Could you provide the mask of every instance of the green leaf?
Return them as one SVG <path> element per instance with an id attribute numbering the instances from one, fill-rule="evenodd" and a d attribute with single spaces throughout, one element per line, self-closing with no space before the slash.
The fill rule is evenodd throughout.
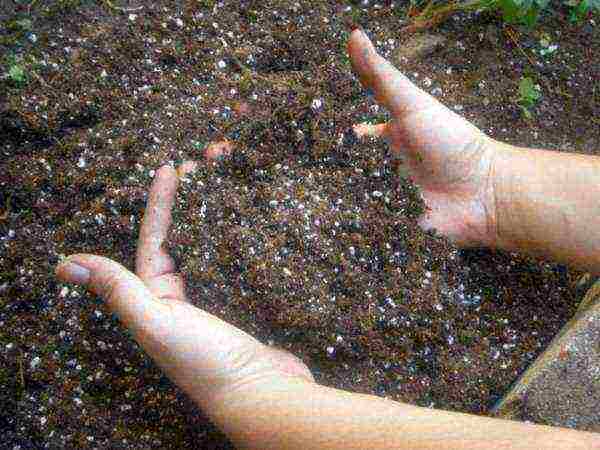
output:
<path id="1" fill-rule="evenodd" d="M 503 18 L 505 22 L 510 23 L 514 23 L 518 20 L 520 8 L 515 2 L 514 0 L 499 0 L 499 5 L 502 12 Z"/>
<path id="2" fill-rule="evenodd" d="M 594 6 L 600 10 L 600 0 L 581 0 L 578 4 L 577 3 L 571 12 L 570 17 L 570 21 L 574 23 L 580 21 L 584 19 L 588 13 Z"/>
<path id="3" fill-rule="evenodd" d="M 525 78 L 522 78 L 519 84 L 519 92 L 521 96 L 525 95 L 533 89 L 534 89 L 534 84 L 532 79 L 528 77 L 523 77 Z"/>
<path id="4" fill-rule="evenodd" d="M 545 9 L 548 5 L 550 0 L 535 0 L 535 2 L 539 8 L 541 10 Z"/>
<path id="5" fill-rule="evenodd" d="M 517 103 L 523 108 L 527 109 L 533 107 L 537 101 L 541 98 L 542 94 L 536 87 L 534 82 L 531 78 L 527 77 L 523 77 L 520 82 L 518 90 L 519 96 Z"/>
<path id="6" fill-rule="evenodd" d="M 8 74 L 10 79 L 14 82 L 17 83 L 21 83 L 25 81 L 25 72 L 23 67 L 19 65 L 12 65 L 9 70 Z"/>
<path id="7" fill-rule="evenodd" d="M 532 6 L 521 18 L 521 22 L 529 28 L 533 28 L 533 27 L 537 22 L 539 15 L 539 8 L 535 6 Z"/>

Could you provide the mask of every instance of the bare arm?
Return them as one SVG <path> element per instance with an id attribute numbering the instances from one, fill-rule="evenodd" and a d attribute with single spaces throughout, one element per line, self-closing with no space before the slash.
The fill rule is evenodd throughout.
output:
<path id="1" fill-rule="evenodd" d="M 306 366 L 289 354 L 266 347 L 242 331 L 186 302 L 182 280 L 174 272 L 174 265 L 162 245 L 169 229 L 177 179 L 174 169 L 164 168 L 157 173 L 142 226 L 136 276 L 112 260 L 92 255 L 74 255 L 61 263 L 56 271 L 60 280 L 82 285 L 103 298 L 148 353 L 240 448 L 305 450 L 314 449 L 575 449 L 600 448 L 600 435 L 415 407 L 371 396 L 354 394 L 317 385 Z M 598 233 L 594 225 L 598 209 L 600 164 L 596 158 L 540 151 L 520 150 L 487 139 L 478 130 L 419 90 L 376 53 L 364 35 L 354 32 L 350 42 L 353 63 L 364 83 L 373 87 L 378 98 L 391 109 L 394 118 L 388 127 L 393 149 L 404 154 L 416 180 L 421 184 L 429 210 L 420 223 L 425 229 L 433 226 L 463 245 L 486 244 L 547 255 L 555 259 L 597 269 Z"/>
<path id="2" fill-rule="evenodd" d="M 495 142 L 498 149 L 493 164 L 494 178 L 496 239 L 491 245 L 504 249 L 524 252 L 547 258 L 600 274 L 600 157 L 550 151 L 518 148 Z"/>
<path id="3" fill-rule="evenodd" d="M 418 88 L 385 59 L 378 55 L 367 37 L 359 31 L 354 31 L 350 40 L 349 49 L 353 66 L 363 84 L 374 91 L 377 100 L 390 111 L 392 119 L 388 124 L 368 131 L 372 134 L 386 134 L 390 141 L 392 150 L 402 156 L 413 179 L 420 187 L 428 210 L 419 221 L 425 229 L 434 228 L 460 246 L 489 246 L 541 256 L 599 273 L 600 269 L 600 228 L 597 221 L 600 216 L 600 157 L 519 148 L 492 140 L 467 121 Z"/>
<path id="4" fill-rule="evenodd" d="M 222 397 L 210 415 L 239 448 L 304 450 L 321 449 L 337 450 L 348 449 L 433 449 L 437 450 L 448 449 L 581 449 L 598 448 L 600 441 L 598 435 L 557 428 L 547 427 L 412 406 L 368 395 L 355 394 L 302 381 L 288 381 L 277 379 L 265 386 L 245 390 L 246 396 L 233 392 Z"/>
<path id="5" fill-rule="evenodd" d="M 315 449 L 533 449 L 577 449 L 600 448 L 600 435 L 416 407 L 372 396 L 349 393 L 316 384 L 306 366 L 288 353 L 265 346 L 240 330 L 186 302 L 180 278 L 173 272 L 174 264 L 162 248 L 170 223 L 170 213 L 177 182 L 174 170 L 166 167 L 158 171 L 142 226 L 136 276 L 114 261 L 91 255 L 73 255 L 56 268 L 60 280 L 82 285 L 103 297 L 148 353 L 162 368 L 239 448 L 304 450 Z"/>

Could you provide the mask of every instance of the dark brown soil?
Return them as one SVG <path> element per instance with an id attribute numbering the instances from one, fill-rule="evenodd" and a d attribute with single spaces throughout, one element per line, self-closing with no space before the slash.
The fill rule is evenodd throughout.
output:
<path id="1" fill-rule="evenodd" d="M 414 223 L 419 207 L 414 187 L 397 175 L 399 168 L 382 142 L 355 142 L 349 128 L 354 122 L 387 118 L 362 91 L 352 73 L 344 50 L 349 21 L 364 25 L 383 53 L 392 57 L 407 37 L 399 35 L 406 5 L 295 1 L 193 2 L 157 1 L 134 13 L 118 13 L 99 1 L 38 1 L 31 14 L 9 1 L 0 4 L 0 64 L 7 73 L 9 53 L 21 58 L 29 80 L 18 85 L 5 78 L 0 81 L 0 400 L 0 428 L 5 448 L 228 448 L 227 441 L 160 372 L 97 298 L 55 282 L 51 274 L 59 256 L 84 251 L 106 255 L 132 267 L 139 222 L 153 172 L 162 164 L 200 157 L 206 143 L 227 138 L 237 147 L 231 157 L 201 170 L 182 188 L 174 233 L 174 249 L 187 276 L 194 303 L 235 322 L 257 337 L 301 356 L 321 383 L 428 406 L 485 414 L 574 312 L 578 301 L 573 285 L 578 274 L 562 266 L 484 250 L 458 251 L 442 238 L 421 232 Z M 588 21 L 576 26 L 567 21 L 567 11 L 560 9 L 544 18 L 538 32 L 515 31 L 519 48 L 495 17 L 486 15 L 459 16 L 440 27 L 447 43 L 424 59 L 398 62 L 412 79 L 496 138 L 518 144 L 590 153 L 599 148 L 599 27 Z M 524 120 L 514 100 L 521 75 L 532 76 L 544 93 L 531 121 Z M 548 58 L 538 55 L 543 32 L 560 48 Z M 16 23 L 15 19 L 31 18 L 29 31 Z"/>

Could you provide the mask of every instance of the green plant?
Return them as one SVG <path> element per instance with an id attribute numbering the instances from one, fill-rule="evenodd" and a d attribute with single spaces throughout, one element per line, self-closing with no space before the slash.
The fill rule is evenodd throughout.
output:
<path id="1" fill-rule="evenodd" d="M 18 84 L 22 84 L 25 82 L 26 78 L 25 71 L 24 69 L 21 65 L 15 64 L 11 66 L 10 65 L 8 73 L 9 77 L 9 79 L 14 82 L 12 83 Z"/>
<path id="2" fill-rule="evenodd" d="M 452 15 L 460 11 L 499 11 L 504 21 L 511 24 L 519 23 L 531 28 L 536 24 L 542 11 L 546 9 L 551 5 L 550 0 L 482 0 L 444 1 L 430 0 L 419 13 L 415 13 L 414 8 L 419 4 L 419 0 L 412 0 L 407 14 L 413 18 L 413 22 L 403 30 L 407 32 L 412 32 L 436 26 Z M 593 12 L 600 13 L 600 0 L 563 0 L 565 4 L 571 7 L 571 21 L 577 21 L 582 20 Z"/>
<path id="3" fill-rule="evenodd" d="M 498 0 L 497 8 L 502 12 L 503 20 L 508 23 L 521 23 L 529 27 L 533 27 L 537 22 L 540 12 L 548 6 L 549 0 Z"/>
<path id="4" fill-rule="evenodd" d="M 571 22 L 578 22 L 582 20 L 593 12 L 600 13 L 600 0 L 568 0 L 564 3 L 572 7 L 570 18 Z"/>
<path id="5" fill-rule="evenodd" d="M 25 67 L 22 61 L 18 60 L 14 55 L 8 55 L 5 60 L 5 64 L 8 69 L 7 72 L 7 78 L 10 83 L 17 87 L 21 87 L 27 82 L 28 78 Z"/>
<path id="6" fill-rule="evenodd" d="M 523 77 L 519 83 L 517 103 L 521 109 L 525 117 L 528 119 L 532 119 L 532 114 L 530 110 L 538 102 L 542 95 L 539 86 L 538 87 L 530 77 Z"/>

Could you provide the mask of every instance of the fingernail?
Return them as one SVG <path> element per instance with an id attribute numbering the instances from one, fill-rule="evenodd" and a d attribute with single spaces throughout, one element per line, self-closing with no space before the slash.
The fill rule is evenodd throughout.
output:
<path id="1" fill-rule="evenodd" d="M 83 285 L 87 284 L 90 278 L 90 271 L 84 267 L 77 264 L 70 262 L 68 262 L 62 265 L 60 273 L 62 276 L 63 281 L 70 283 L 78 285 Z"/>
<path id="2" fill-rule="evenodd" d="M 371 48 L 372 46 L 372 41 L 367 33 L 364 29 L 361 29 L 360 31 L 363 37 L 368 41 L 368 44 Z"/>

